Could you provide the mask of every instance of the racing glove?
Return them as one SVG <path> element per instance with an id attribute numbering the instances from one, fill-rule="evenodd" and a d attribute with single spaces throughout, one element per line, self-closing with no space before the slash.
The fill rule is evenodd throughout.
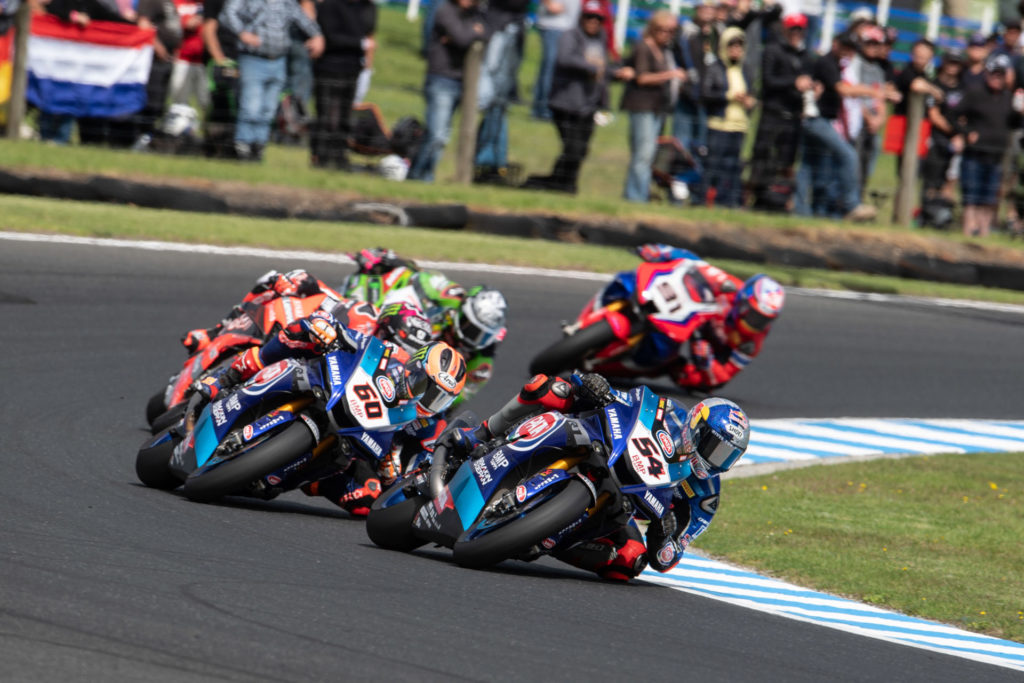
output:
<path id="1" fill-rule="evenodd" d="M 597 408 L 606 406 L 617 400 L 606 378 L 597 373 L 587 373 L 582 375 L 573 375 L 571 379 L 574 386 L 574 393 L 577 400 L 574 408 L 578 410 L 586 407 Z"/>

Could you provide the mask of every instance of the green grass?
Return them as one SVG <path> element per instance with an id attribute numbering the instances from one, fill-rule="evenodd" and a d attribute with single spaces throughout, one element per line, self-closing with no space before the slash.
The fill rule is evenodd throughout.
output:
<path id="1" fill-rule="evenodd" d="M 662 204 L 636 205 L 620 199 L 629 155 L 627 142 L 628 118 L 617 110 L 620 88 L 615 85 L 610 102 L 617 115 L 610 126 L 596 130 L 582 174 L 580 196 L 572 198 L 554 194 L 484 186 L 464 186 L 453 183 L 457 116 L 452 138 L 438 171 L 439 182 L 432 184 L 410 182 L 397 184 L 373 175 L 342 173 L 310 169 L 306 148 L 272 146 L 263 165 L 245 165 L 194 158 L 134 154 L 130 152 L 77 147 L 57 148 L 37 143 L 0 141 L 0 164 L 10 167 L 59 169 L 68 171 L 113 174 L 135 178 L 166 176 L 326 189 L 373 198 L 396 198 L 412 202 L 457 202 L 491 210 L 552 212 L 565 215 L 611 217 L 626 220 L 668 220 L 781 229 L 809 226 L 828 227 L 836 223 L 800 217 L 692 207 L 683 208 Z M 426 65 L 419 57 L 419 23 L 409 23 L 400 8 L 384 7 L 380 13 L 377 60 L 369 100 L 378 104 L 389 125 L 408 114 L 423 118 L 424 105 L 421 90 Z M 523 165 L 526 173 L 549 172 L 560 147 L 554 125 L 530 119 L 528 104 L 510 108 L 510 160 Z M 526 56 L 519 74 L 521 98 L 529 102 L 540 53 L 539 37 L 532 31 L 527 35 Z M 895 187 L 895 164 L 888 154 L 880 159 L 870 188 L 892 193 Z M 987 241 L 1016 250 L 1024 246 L 999 235 Z M 914 233 L 963 241 L 967 239 L 955 234 L 924 231 Z M 857 226 L 857 230 L 904 231 L 882 223 L 873 227 Z"/>
<path id="2" fill-rule="evenodd" d="M 28 232 L 46 232 L 98 237 L 113 237 L 316 250 L 332 252 L 356 250 L 369 245 L 380 245 L 394 248 L 406 256 L 424 259 L 506 264 L 563 269 L 579 269 L 609 273 L 636 268 L 638 257 L 624 249 L 581 244 L 569 244 L 464 232 L 296 220 L 259 219 L 225 215 L 204 215 L 199 219 L 197 214 L 117 205 L 0 195 L 0 229 Z M 756 272 L 766 272 L 784 284 L 796 286 L 989 301 L 1024 304 L 1024 292 L 820 270 L 771 266 L 717 259 L 715 263 L 745 279 Z"/>
<path id="3" fill-rule="evenodd" d="M 990 635 L 1024 642 L 1024 566 L 1021 540 L 1024 536 L 1024 454 L 970 454 L 919 457 L 806 468 L 752 478 L 729 479 L 723 483 L 722 503 L 713 525 L 699 540 L 699 547 L 711 554 L 799 584 Z"/>

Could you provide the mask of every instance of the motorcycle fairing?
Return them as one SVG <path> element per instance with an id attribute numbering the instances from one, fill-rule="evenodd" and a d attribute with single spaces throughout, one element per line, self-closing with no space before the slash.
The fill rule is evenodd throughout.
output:
<path id="1" fill-rule="evenodd" d="M 679 343 L 688 339 L 698 327 L 719 312 L 720 308 L 709 285 L 699 271 L 695 262 L 682 265 L 678 262 L 644 263 L 637 268 L 636 283 L 636 295 L 639 305 L 654 308 L 648 314 L 648 319 L 654 329 L 667 335 Z"/>
<path id="2" fill-rule="evenodd" d="M 664 423 L 664 414 L 667 407 L 667 400 L 659 397 L 643 385 L 628 391 L 627 400 L 634 409 L 631 415 L 618 402 L 605 407 L 605 418 L 612 446 L 608 462 L 613 467 L 623 455 L 635 480 L 631 482 L 621 481 L 621 490 L 625 493 L 643 494 L 650 489 L 671 487 L 690 475 L 690 463 L 675 453 L 674 445 Z M 627 414 L 631 420 L 626 421 Z"/>
<path id="3" fill-rule="evenodd" d="M 416 419 L 416 406 L 414 402 L 406 402 L 400 399 L 394 383 L 387 373 L 387 367 L 392 349 L 374 337 L 364 337 L 361 342 L 363 355 L 334 352 L 327 354 L 326 366 L 331 386 L 331 398 L 328 403 L 328 409 L 332 410 L 342 400 L 347 415 L 363 429 L 371 431 L 393 431 Z"/>

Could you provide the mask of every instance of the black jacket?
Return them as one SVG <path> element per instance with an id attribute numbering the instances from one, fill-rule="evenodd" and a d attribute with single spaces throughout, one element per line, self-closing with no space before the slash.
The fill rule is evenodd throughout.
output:
<path id="1" fill-rule="evenodd" d="M 795 88 L 795 82 L 798 76 L 812 74 L 814 56 L 806 50 L 798 50 L 786 43 L 776 42 L 770 44 L 765 48 L 762 59 L 763 68 L 762 75 L 762 104 L 763 108 L 777 114 L 799 117 L 803 108 L 802 94 Z"/>
<path id="2" fill-rule="evenodd" d="M 377 19 L 377 5 L 371 0 L 322 0 L 316 3 L 317 21 L 325 38 L 325 50 L 316 62 L 314 68 L 317 74 L 334 74 L 356 76 L 362 70 L 364 54 L 362 40 L 375 32 Z"/>

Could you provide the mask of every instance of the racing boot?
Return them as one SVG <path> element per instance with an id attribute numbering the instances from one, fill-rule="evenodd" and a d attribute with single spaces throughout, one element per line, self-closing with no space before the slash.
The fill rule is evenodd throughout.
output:
<path id="1" fill-rule="evenodd" d="M 629 539 L 620 545 L 608 537 L 590 541 L 586 541 L 576 544 L 565 550 L 552 554 L 558 559 L 574 566 L 596 573 L 603 579 L 617 581 L 627 581 L 639 575 L 647 565 L 646 548 L 643 543 L 635 539 Z"/>
<path id="2" fill-rule="evenodd" d="M 372 503 L 383 492 L 380 480 L 369 463 L 361 459 L 355 459 L 345 471 L 301 487 L 307 495 L 324 497 L 348 512 L 354 517 L 365 518 L 369 513 Z"/>

